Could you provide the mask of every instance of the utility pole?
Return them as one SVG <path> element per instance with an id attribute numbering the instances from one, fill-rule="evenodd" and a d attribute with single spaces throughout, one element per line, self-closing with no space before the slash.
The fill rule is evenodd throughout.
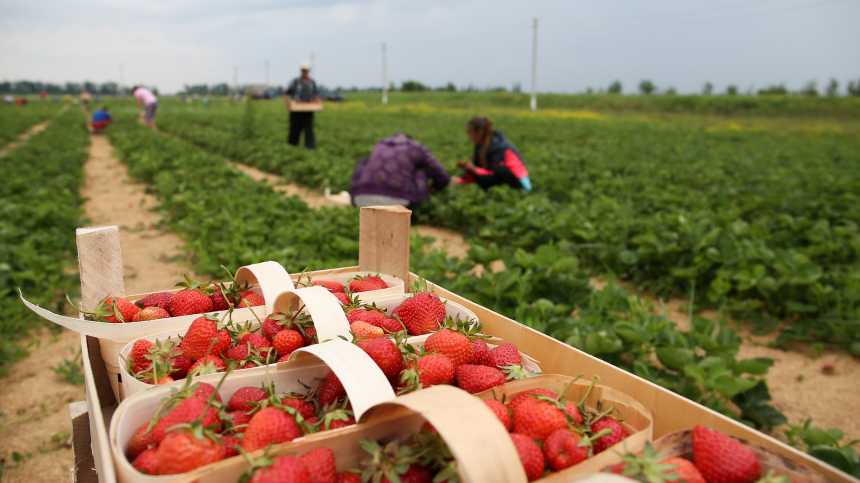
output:
<path id="1" fill-rule="evenodd" d="M 538 19 L 534 18 L 533 28 L 534 32 L 533 43 L 533 56 L 532 69 L 531 96 L 530 107 L 532 111 L 535 111 L 537 107 L 536 88 L 537 53 L 538 27 Z"/>
<path id="2" fill-rule="evenodd" d="M 387 106 L 388 98 L 388 92 L 387 71 L 386 48 L 386 44 L 387 43 L 383 42 L 382 47 L 382 103 Z"/>

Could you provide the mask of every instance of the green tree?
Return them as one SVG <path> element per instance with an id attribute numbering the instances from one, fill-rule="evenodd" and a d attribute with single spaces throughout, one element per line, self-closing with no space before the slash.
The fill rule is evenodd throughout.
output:
<path id="1" fill-rule="evenodd" d="M 817 83 L 814 79 L 805 84 L 805 86 L 801 89 L 800 93 L 807 96 L 818 96 Z"/>
<path id="2" fill-rule="evenodd" d="M 853 96 L 860 96 L 860 80 L 856 81 L 849 81 L 849 82 L 847 86 L 848 95 Z"/>
<path id="3" fill-rule="evenodd" d="M 735 85 L 729 85 L 726 90 L 726 94 L 730 96 L 733 96 L 738 94 L 738 87 Z"/>
<path id="4" fill-rule="evenodd" d="M 642 80 L 639 84 L 639 89 L 642 94 L 646 95 L 650 95 L 656 91 L 656 87 L 651 80 Z"/>
<path id="5" fill-rule="evenodd" d="M 621 94 L 622 92 L 622 85 L 620 81 L 616 80 L 610 84 L 609 89 L 608 87 L 608 92 L 612 94 Z"/>
<path id="6" fill-rule="evenodd" d="M 665 90 L 664 94 L 669 95 L 676 95 L 677 93 L 676 89 L 673 87 L 669 87 L 669 88 Z"/>
<path id="7" fill-rule="evenodd" d="M 831 78 L 831 79 L 826 90 L 828 96 L 838 96 L 839 94 L 839 83 L 837 79 L 833 78 Z"/>
<path id="8" fill-rule="evenodd" d="M 402 83 L 401 90 L 404 92 L 416 92 L 429 90 L 427 86 L 424 85 L 417 81 L 407 80 Z"/>
<path id="9" fill-rule="evenodd" d="M 757 95 L 785 95 L 789 93 L 783 83 L 778 85 L 774 85 L 758 90 Z"/>
<path id="10" fill-rule="evenodd" d="M 713 84 L 709 82 L 706 82 L 703 87 L 702 91 L 702 95 L 711 95 L 713 91 Z"/>

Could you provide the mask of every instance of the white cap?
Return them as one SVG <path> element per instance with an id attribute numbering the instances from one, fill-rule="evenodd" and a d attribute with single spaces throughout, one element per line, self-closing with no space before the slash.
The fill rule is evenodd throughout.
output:
<path id="1" fill-rule="evenodd" d="M 307 61 L 302 61 L 300 64 L 300 69 L 303 70 L 310 70 L 311 68 L 310 63 Z"/>

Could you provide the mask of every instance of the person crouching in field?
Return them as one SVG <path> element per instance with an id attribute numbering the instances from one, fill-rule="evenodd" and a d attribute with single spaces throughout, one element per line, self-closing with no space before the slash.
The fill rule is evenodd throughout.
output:
<path id="1" fill-rule="evenodd" d="M 450 176 L 425 146 L 403 133 L 397 133 L 376 143 L 370 156 L 358 160 L 350 181 L 350 193 L 353 206 L 358 207 L 384 205 L 400 205 L 413 209 L 421 202 L 427 199 L 428 194 L 444 189 L 450 182 Z"/>
<path id="2" fill-rule="evenodd" d="M 515 146 L 505 137 L 503 133 L 494 129 L 492 120 L 486 117 L 473 117 L 467 124 L 466 129 L 469 139 L 475 146 L 472 161 L 458 161 L 457 165 L 464 170 L 464 174 L 458 177 L 457 182 L 465 184 L 476 183 L 484 189 L 497 185 L 506 185 L 531 191 L 532 187 L 527 170 Z"/>
<path id="3" fill-rule="evenodd" d="M 113 120 L 109 113 L 107 107 L 102 106 L 94 112 L 91 121 L 91 125 L 93 133 L 99 133 L 106 128 L 109 123 L 113 121 Z"/>

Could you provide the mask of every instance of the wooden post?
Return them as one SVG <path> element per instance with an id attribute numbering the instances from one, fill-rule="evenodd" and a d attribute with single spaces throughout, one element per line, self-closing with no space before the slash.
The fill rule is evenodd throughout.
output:
<path id="1" fill-rule="evenodd" d="M 82 305 L 83 310 L 92 311 L 100 300 L 107 296 L 125 297 L 122 258 L 118 226 L 101 227 L 82 228 L 76 229 L 76 235 L 81 283 Z"/>
<path id="2" fill-rule="evenodd" d="M 409 279 L 409 250 L 411 217 L 411 211 L 401 206 L 382 206 L 362 207 L 360 212 L 359 255 L 359 270 L 389 274 L 397 277 L 405 281 Z"/>

